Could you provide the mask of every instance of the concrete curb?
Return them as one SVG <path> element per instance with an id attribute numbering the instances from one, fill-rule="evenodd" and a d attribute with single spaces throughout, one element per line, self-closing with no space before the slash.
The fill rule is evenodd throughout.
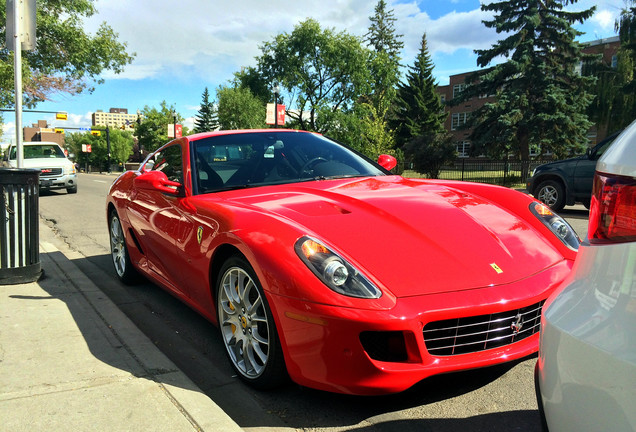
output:
<path id="1" fill-rule="evenodd" d="M 41 261 L 45 274 L 41 280 L 30 284 L 1 286 L 0 305 L 0 413 L 4 429 L 15 431 L 49 430 L 53 431 L 104 430 L 237 431 L 243 430 L 161 352 L 73 262 L 51 242 L 40 240 Z"/>

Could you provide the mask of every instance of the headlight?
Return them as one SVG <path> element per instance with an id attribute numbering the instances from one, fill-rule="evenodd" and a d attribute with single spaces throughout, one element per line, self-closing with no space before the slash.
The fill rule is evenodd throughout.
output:
<path id="1" fill-rule="evenodd" d="M 530 211 L 562 241 L 566 246 L 575 251 L 579 249 L 580 240 L 573 228 L 565 220 L 555 213 L 545 204 L 537 202 L 530 203 Z"/>
<path id="2" fill-rule="evenodd" d="M 378 288 L 355 268 L 341 257 L 332 251 L 317 240 L 307 237 L 302 237 L 295 243 L 295 250 L 299 257 L 318 278 L 327 286 L 334 291 L 347 296 L 361 298 L 377 298 L 381 297 L 382 293 Z"/>

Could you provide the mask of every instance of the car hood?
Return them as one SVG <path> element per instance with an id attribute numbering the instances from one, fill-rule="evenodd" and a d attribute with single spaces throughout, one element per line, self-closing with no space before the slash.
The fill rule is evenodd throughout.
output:
<path id="1" fill-rule="evenodd" d="M 574 157 L 560 160 L 547 163 L 537 166 L 537 170 L 557 167 L 557 168 L 561 167 L 565 167 L 570 165 L 575 166 L 579 161 L 588 159 L 586 155 L 582 155 Z"/>
<path id="2" fill-rule="evenodd" d="M 369 276 L 392 291 L 398 297 L 464 290 L 509 283 L 531 276 L 563 260 L 562 256 L 539 231 L 519 216 L 484 198 L 455 189 L 448 185 L 406 179 L 396 176 L 388 176 L 342 181 L 326 181 L 286 186 L 284 192 L 277 188 L 269 189 L 276 192 L 234 196 L 230 199 L 292 221 L 309 235 L 323 241 Z M 533 217 L 528 210 L 527 218 Z"/>
<path id="3" fill-rule="evenodd" d="M 62 168 L 70 165 L 71 163 L 68 159 L 64 158 L 35 158 L 31 159 L 23 159 L 23 168 Z M 12 159 L 12 165 L 15 165 L 16 161 Z"/>

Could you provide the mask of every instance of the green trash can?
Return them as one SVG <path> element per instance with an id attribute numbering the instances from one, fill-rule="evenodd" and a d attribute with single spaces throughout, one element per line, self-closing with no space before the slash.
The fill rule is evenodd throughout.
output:
<path id="1" fill-rule="evenodd" d="M 39 256 L 39 180 L 40 170 L 32 169 L 0 168 L 0 285 L 27 283 L 35 281 L 41 276 L 41 266 Z"/>

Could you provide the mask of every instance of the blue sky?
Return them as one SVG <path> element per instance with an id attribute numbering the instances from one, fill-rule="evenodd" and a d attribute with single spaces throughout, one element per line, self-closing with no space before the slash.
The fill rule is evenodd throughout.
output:
<path id="1" fill-rule="evenodd" d="M 104 20 L 119 34 L 119 40 L 127 43 L 129 50 L 137 54 L 133 63 L 121 74 L 104 73 L 105 83 L 97 86 L 93 93 L 73 96 L 59 94 L 51 96 L 53 100 L 39 104 L 37 110 L 64 111 L 70 113 L 68 122 L 56 121 L 54 115 L 23 113 L 23 125 L 29 125 L 43 118 L 53 126 L 81 127 L 90 125 L 91 113 L 100 110 L 108 111 L 110 107 L 127 108 L 131 114 L 146 106 L 158 107 L 163 100 L 176 106 L 178 112 L 187 119 L 186 126 L 191 127 L 193 118 L 199 107 L 204 89 L 208 87 L 213 98 L 218 86 L 227 82 L 241 66 L 255 65 L 254 57 L 260 54 L 259 45 L 283 32 L 291 32 L 296 24 L 307 18 L 314 18 L 323 26 L 361 36 L 365 34 L 377 0 L 322 0 L 318 2 L 307 0 L 286 1 L 238 0 L 231 3 L 224 0 L 96 0 L 98 14 L 85 21 L 86 30 L 93 33 Z M 476 69 L 475 49 L 487 49 L 500 38 L 494 31 L 485 27 L 482 20 L 491 18 L 481 11 L 479 0 L 386 0 L 397 20 L 395 25 L 405 44 L 402 54 L 404 64 L 411 64 L 418 50 L 422 34 L 426 32 L 430 52 L 435 65 L 434 72 L 439 84 L 447 84 L 450 75 Z M 579 38 L 582 42 L 615 36 L 614 21 L 624 6 L 624 0 L 581 0 L 569 9 L 580 10 L 596 5 L 596 14 L 578 29 L 586 33 Z M 2 142 L 15 141 L 15 119 L 11 113 L 5 113 Z"/>

